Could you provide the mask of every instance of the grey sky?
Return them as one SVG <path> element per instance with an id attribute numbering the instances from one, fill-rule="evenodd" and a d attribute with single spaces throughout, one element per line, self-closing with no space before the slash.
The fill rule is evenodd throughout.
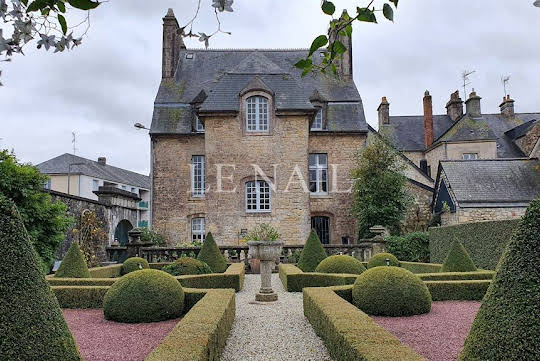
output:
<path id="1" fill-rule="evenodd" d="M 25 50 L 27 56 L 15 56 L 12 63 L 1 63 L 3 86 L 0 90 L 0 148 L 14 149 L 20 160 L 36 164 L 63 153 L 72 151 L 71 132 L 77 132 L 77 155 L 93 159 L 106 155 L 109 164 L 144 173 L 149 171 L 149 138 L 146 132 L 133 128 L 134 121 L 150 125 L 153 102 L 161 76 L 161 20 L 168 7 L 172 7 L 181 25 L 187 22 L 195 10 L 195 0 L 112 0 L 103 4 L 91 15 L 91 27 L 81 46 L 73 51 L 61 54 L 46 53 L 32 45 Z M 464 69 L 473 69 L 477 72 L 471 76 L 472 86 L 482 98 L 482 110 L 486 113 L 496 113 L 503 94 L 500 78 L 502 74 L 511 74 L 509 92 L 516 101 L 516 112 L 540 111 L 540 9 L 532 6 L 532 0 L 452 0 L 401 0 L 393 24 L 381 18 L 379 25 L 359 24 L 355 26 L 353 36 L 354 78 L 363 100 L 369 124 L 376 125 L 376 109 L 382 95 L 387 96 L 391 104 L 390 111 L 393 115 L 421 114 L 423 92 L 428 88 L 433 96 L 435 114 L 445 112 L 444 106 L 451 92 L 461 88 L 460 72 Z M 326 32 L 328 18 L 319 11 L 319 0 L 235 0 L 234 13 L 222 15 L 223 29 L 232 32 L 231 36 L 219 35 L 211 40 L 211 47 L 225 48 L 307 48 L 315 36 Z M 194 28 L 199 31 L 212 32 L 216 26 L 209 0 L 203 0 L 201 15 Z M 339 9 L 348 5 L 352 14 L 356 4 L 365 4 L 359 1 L 335 1 Z M 189 40 L 187 47 L 202 47 L 197 40 Z"/>

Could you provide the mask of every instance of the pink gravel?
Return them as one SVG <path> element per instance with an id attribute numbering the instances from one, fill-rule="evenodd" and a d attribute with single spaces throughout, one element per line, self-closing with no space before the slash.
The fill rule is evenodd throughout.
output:
<path id="1" fill-rule="evenodd" d="M 456 361 L 463 347 L 465 339 L 469 331 L 475 316 L 480 306 L 480 302 L 474 301 L 441 301 L 432 303 L 432 311 L 427 314 L 408 317 L 372 317 L 378 324 L 393 334 L 400 340 L 430 361 Z"/>
<path id="2" fill-rule="evenodd" d="M 176 319 L 152 323 L 144 323 L 134 324 L 120 323 L 104 320 L 103 309 L 64 309 L 63 314 L 85 361 L 142 361 L 158 345 L 181 319 Z"/>

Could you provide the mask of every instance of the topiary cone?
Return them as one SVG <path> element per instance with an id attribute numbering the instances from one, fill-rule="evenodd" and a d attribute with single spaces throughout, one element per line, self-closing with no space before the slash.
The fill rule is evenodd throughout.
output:
<path id="1" fill-rule="evenodd" d="M 540 198 L 531 203 L 520 223 L 519 227 L 507 246 L 499 262 L 496 275 L 485 296 L 479 311 L 476 316 L 459 358 L 460 361 L 503 360 L 507 361 L 538 360 L 540 352 L 540 204 Z"/>
<path id="2" fill-rule="evenodd" d="M 64 319 L 58 303 L 45 279 L 25 228 L 13 202 L 0 195 L 0 260 L 0 325 L 0 360 L 37 360 L 44 361 L 63 360 L 67 361 L 76 360 L 82 360 L 72 336 Z"/>
<path id="3" fill-rule="evenodd" d="M 321 261 L 327 257 L 327 255 L 315 230 L 312 229 L 304 247 L 302 251 L 297 265 L 302 271 L 307 272 L 314 272 L 316 268 Z"/>
<path id="4" fill-rule="evenodd" d="M 441 268 L 441 272 L 463 272 L 476 271 L 477 269 L 467 251 L 460 241 L 454 240 Z"/>
<path id="5" fill-rule="evenodd" d="M 221 252 L 220 252 L 219 248 L 213 238 L 211 232 L 208 232 L 201 249 L 197 257 L 197 259 L 209 265 L 213 272 L 218 273 L 226 272 L 225 271 L 227 268 L 227 263 L 225 258 Z"/>
<path id="6" fill-rule="evenodd" d="M 71 245 L 68 251 L 61 262 L 60 266 L 55 274 L 55 277 L 80 278 L 90 278 L 91 276 L 89 271 L 85 259 L 78 244 L 75 240 Z"/>

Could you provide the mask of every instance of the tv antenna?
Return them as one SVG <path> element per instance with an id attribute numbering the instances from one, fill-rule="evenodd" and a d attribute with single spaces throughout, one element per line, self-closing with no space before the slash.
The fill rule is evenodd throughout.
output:
<path id="1" fill-rule="evenodd" d="M 73 150 L 73 154 L 75 155 L 77 150 L 76 145 L 76 133 L 74 132 L 72 132 L 72 138 Z"/>
<path id="2" fill-rule="evenodd" d="M 467 98 L 467 94 L 466 87 L 471 84 L 469 77 L 471 75 L 476 72 L 474 71 L 476 70 L 465 70 L 462 72 L 463 88 L 465 98 Z"/>
<path id="3" fill-rule="evenodd" d="M 505 98 L 507 95 L 507 86 L 510 79 L 510 75 L 506 76 L 502 75 L 504 76 L 501 76 L 501 81 L 503 85 L 504 92 Z"/>

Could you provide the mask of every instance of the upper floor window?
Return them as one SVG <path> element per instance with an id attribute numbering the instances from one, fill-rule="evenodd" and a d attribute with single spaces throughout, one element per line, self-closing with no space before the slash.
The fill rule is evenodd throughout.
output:
<path id="1" fill-rule="evenodd" d="M 246 212 L 271 212 L 271 193 L 270 188 L 267 182 L 263 181 L 250 181 L 246 183 Z"/>
<path id="2" fill-rule="evenodd" d="M 196 120 L 196 126 L 195 128 L 196 132 L 203 133 L 204 133 L 205 130 L 204 125 L 201 121 L 199 117 L 197 115 Z"/>
<path id="3" fill-rule="evenodd" d="M 319 108 L 319 109 L 315 116 L 314 120 L 312 124 L 311 130 L 322 130 L 323 128 L 323 112 L 322 108 Z"/>
<path id="4" fill-rule="evenodd" d="M 252 96 L 246 99 L 246 130 L 249 132 L 265 132 L 269 130 L 269 120 L 268 99 L 262 96 Z"/>
<path id="5" fill-rule="evenodd" d="M 204 242 L 205 238 L 205 218 L 203 217 L 195 217 L 197 218 L 192 218 L 191 224 L 192 234 L 192 241 L 197 242 Z"/>
<path id="6" fill-rule="evenodd" d="M 92 183 L 92 187 L 93 191 L 98 191 L 99 187 L 99 180 L 95 179 L 93 179 Z"/>
<path id="7" fill-rule="evenodd" d="M 478 158 L 478 153 L 463 153 L 463 160 L 477 160 Z"/>
<path id="8" fill-rule="evenodd" d="M 314 194 L 328 194 L 328 173 L 327 154 L 309 154 L 309 182 L 310 192 Z"/>
<path id="9" fill-rule="evenodd" d="M 191 177 L 192 191 L 192 196 L 197 197 L 201 197 L 205 195 L 205 157 L 201 155 L 196 155 L 192 157 L 192 167 L 191 171 L 192 171 Z"/>
<path id="10" fill-rule="evenodd" d="M 44 188 L 50 190 L 51 188 L 51 180 L 50 178 L 45 182 L 44 183 Z"/>

